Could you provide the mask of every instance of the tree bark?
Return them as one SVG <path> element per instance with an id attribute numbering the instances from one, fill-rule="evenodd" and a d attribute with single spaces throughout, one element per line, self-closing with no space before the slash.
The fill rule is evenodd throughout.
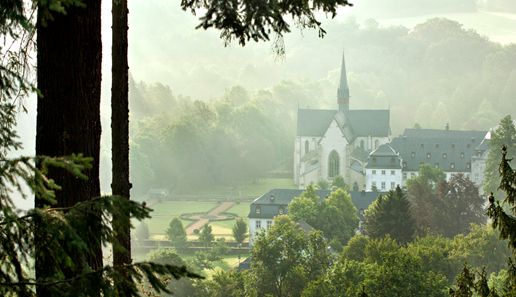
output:
<path id="1" fill-rule="evenodd" d="M 112 194 L 130 199 L 129 162 L 129 118 L 128 95 L 128 60 L 127 56 L 128 48 L 128 15 L 127 0 L 112 0 L 112 77 L 111 104 L 112 120 L 111 124 L 112 134 Z M 114 217 L 113 220 L 119 220 L 113 225 L 122 227 L 116 229 L 117 239 L 125 250 L 114 250 L 114 265 L 118 266 L 131 263 L 130 226 L 129 216 L 122 216 L 120 217 Z"/>
<path id="2" fill-rule="evenodd" d="M 88 177 L 87 181 L 80 179 L 61 169 L 51 169 L 47 175 L 63 188 L 56 192 L 57 207 L 70 207 L 79 202 L 88 200 L 100 196 L 99 171 L 99 158 L 101 127 L 100 116 L 101 62 L 102 57 L 101 34 L 101 0 L 88 0 L 85 7 L 69 7 L 66 14 L 54 13 L 53 20 L 48 20 L 45 25 L 39 18 L 37 25 L 37 86 L 42 95 L 38 98 L 37 115 L 36 156 L 62 156 L 80 153 L 93 158 L 92 168 L 84 172 Z M 93 270 L 102 268 L 102 252 L 99 234 L 100 218 L 95 212 L 90 218 L 90 228 L 84 231 L 92 252 L 88 259 L 89 264 Z M 38 279 L 52 276 L 52 259 L 38 254 L 38 244 L 42 244 L 36 233 L 36 275 Z M 43 207 L 48 203 L 39 197 L 35 197 L 35 207 Z M 48 292 L 38 289 L 38 296 L 48 296 Z"/>

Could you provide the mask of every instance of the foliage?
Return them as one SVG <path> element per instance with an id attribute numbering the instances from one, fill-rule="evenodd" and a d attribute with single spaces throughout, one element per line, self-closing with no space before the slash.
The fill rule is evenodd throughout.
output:
<path id="1" fill-rule="evenodd" d="M 422 260 L 417 256 L 412 254 L 405 248 L 399 246 L 392 238 L 376 239 L 369 239 L 366 247 L 365 258 L 359 261 L 348 259 L 345 253 L 328 271 L 325 275 L 310 284 L 302 295 L 307 297 L 312 296 L 358 296 L 363 293 L 364 287 L 367 294 L 373 296 L 445 296 L 446 280 L 442 274 L 423 269 Z"/>
<path id="2" fill-rule="evenodd" d="M 198 235 L 199 241 L 205 245 L 206 247 L 210 245 L 214 239 L 214 235 L 212 233 L 212 228 L 209 224 L 205 224 L 201 229 Z"/>
<path id="3" fill-rule="evenodd" d="M 340 188 L 341 189 L 347 191 L 349 191 L 350 188 L 349 187 L 345 182 L 343 177 L 339 175 L 335 177 L 332 182 L 332 187 Z"/>
<path id="4" fill-rule="evenodd" d="M 168 238 L 171 242 L 173 246 L 180 249 L 185 247 L 185 246 L 187 242 L 187 238 L 185 230 L 180 219 L 176 217 L 177 218 L 174 218 L 170 221 L 169 226 L 166 231 L 166 234 Z"/>
<path id="5" fill-rule="evenodd" d="M 218 271 L 213 274 L 211 279 L 206 282 L 207 291 L 209 296 L 214 297 L 251 297 L 256 295 L 255 291 L 253 295 L 252 289 L 249 285 L 249 277 L 247 272 L 240 272 L 233 270 L 228 271 Z"/>
<path id="6" fill-rule="evenodd" d="M 236 219 L 235 223 L 232 229 L 232 233 L 234 238 L 236 242 L 240 244 L 244 241 L 247 236 L 247 225 L 245 221 L 241 218 L 237 218 L 239 219 Z"/>
<path id="7" fill-rule="evenodd" d="M 324 236 L 332 242 L 332 247 L 339 249 L 353 236 L 358 225 L 358 220 L 357 211 L 352 202 L 349 193 L 341 189 L 338 189 L 332 192 L 329 197 L 321 201 L 315 192 L 313 186 L 309 186 L 302 195 L 293 199 L 289 206 L 289 216 L 295 221 L 304 221 L 314 228 L 323 232 Z"/>
<path id="8" fill-rule="evenodd" d="M 374 238 L 380 238 L 389 235 L 401 244 L 405 244 L 412 240 L 415 230 L 415 222 L 411 214 L 409 201 L 399 186 L 394 190 L 385 195 L 382 195 L 369 206 L 365 213 L 365 230 L 368 235 Z"/>
<path id="9" fill-rule="evenodd" d="M 484 192 L 488 193 L 492 192 L 497 194 L 498 197 L 503 198 L 503 191 L 498 191 L 501 179 L 498 168 L 501 161 L 499 150 L 502 145 L 507 145 L 507 159 L 513 158 L 516 154 L 516 128 L 510 115 L 506 115 L 500 122 L 498 127 L 493 131 L 491 131 L 491 138 L 489 142 L 489 151 L 484 172 L 485 179 L 484 180 Z"/>
<path id="10" fill-rule="evenodd" d="M 305 232 L 289 217 L 284 215 L 276 217 L 273 226 L 265 233 L 260 233 L 255 241 L 252 253 L 251 275 L 253 275 L 254 285 L 257 291 L 264 295 L 269 294 L 275 296 L 299 296 L 306 284 L 322 275 L 330 263 L 330 256 L 328 252 L 328 246 L 322 235 L 319 231 Z"/>
<path id="11" fill-rule="evenodd" d="M 427 164 L 423 164 L 420 168 L 418 176 L 407 180 L 407 193 L 411 206 L 411 210 L 417 226 L 417 231 L 419 234 L 432 233 L 441 234 L 450 237 L 460 233 L 466 233 L 469 229 L 471 223 L 484 223 L 486 220 L 484 213 L 484 203 L 479 193 L 478 188 L 470 179 L 462 174 L 457 174 L 452 176 L 449 181 L 445 181 L 445 176 L 442 170 L 433 167 Z"/>
<path id="12" fill-rule="evenodd" d="M 325 190 L 329 189 L 330 185 L 328 182 L 328 181 L 322 179 L 318 181 L 316 186 L 317 186 L 318 189 Z"/>
<path id="13" fill-rule="evenodd" d="M 346 0 L 317 0 L 310 3 L 306 2 L 294 2 L 284 1 L 275 3 L 261 2 L 257 2 L 250 0 L 238 0 L 230 4 L 223 2 L 216 1 L 182 0 L 181 7 L 185 10 L 189 10 L 194 14 L 204 11 L 204 15 L 200 17 L 200 24 L 196 27 L 206 29 L 213 27 L 221 31 L 220 37 L 229 42 L 235 39 L 243 46 L 249 41 L 266 41 L 270 39 L 269 34 L 274 33 L 280 37 L 285 33 L 290 32 L 290 25 L 285 18 L 287 16 L 292 19 L 302 28 L 317 28 L 321 37 L 326 33 L 321 27 L 321 23 L 316 18 L 314 11 L 319 10 L 332 16 L 335 17 L 339 6 L 353 5 Z"/>

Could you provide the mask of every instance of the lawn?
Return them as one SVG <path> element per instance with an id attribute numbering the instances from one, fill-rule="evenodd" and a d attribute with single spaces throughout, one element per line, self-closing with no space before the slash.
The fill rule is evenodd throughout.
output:
<path id="1" fill-rule="evenodd" d="M 152 204 L 148 206 L 154 210 L 151 214 L 151 218 L 144 221 L 148 226 L 151 237 L 154 235 L 164 234 L 170 221 L 175 217 L 179 217 L 182 213 L 201 212 L 207 212 L 218 205 L 216 202 L 180 201 L 166 201 L 158 203 Z M 192 222 L 183 220 L 183 226 L 185 227 Z"/>

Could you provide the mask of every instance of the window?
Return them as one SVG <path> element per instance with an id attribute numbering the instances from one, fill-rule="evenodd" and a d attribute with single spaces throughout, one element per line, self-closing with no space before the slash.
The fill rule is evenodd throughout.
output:
<path id="1" fill-rule="evenodd" d="M 259 220 L 257 221 L 256 222 L 256 229 L 260 229 L 261 227 L 261 221 Z"/>
<path id="2" fill-rule="evenodd" d="M 466 167 L 467 169 L 471 169 L 471 163 L 469 162 L 467 162 Z"/>
<path id="3" fill-rule="evenodd" d="M 284 214 L 284 208 L 282 207 L 280 207 L 278 211 L 278 212 L 280 215 Z"/>
<path id="4" fill-rule="evenodd" d="M 447 159 L 447 153 L 443 153 L 442 156 L 443 159 Z"/>
<path id="5" fill-rule="evenodd" d="M 435 144 L 435 148 L 439 148 L 439 144 Z"/>
<path id="6" fill-rule="evenodd" d="M 309 142 L 307 139 L 305 142 L 305 154 L 309 152 Z"/>
<path id="7" fill-rule="evenodd" d="M 390 173 L 391 175 L 395 175 L 395 170 L 391 170 Z"/>
<path id="8" fill-rule="evenodd" d="M 439 163 L 434 163 L 434 167 L 437 168 L 439 168 Z"/>
<path id="9" fill-rule="evenodd" d="M 382 175 L 386 175 L 386 171 L 384 170 L 382 170 L 381 173 Z"/>
<path id="10" fill-rule="evenodd" d="M 411 174 L 411 177 L 414 177 L 416 175 L 413 171 Z"/>
<path id="11" fill-rule="evenodd" d="M 455 144 L 451 144 L 451 148 L 454 149 L 455 148 Z"/>
<path id="12" fill-rule="evenodd" d="M 376 175 L 376 170 L 372 170 L 372 175 Z"/>
<path id="13" fill-rule="evenodd" d="M 405 172 L 403 172 L 402 176 L 403 174 L 403 180 L 406 180 L 407 178 L 407 173 Z"/>
<path id="14" fill-rule="evenodd" d="M 427 153 L 427 159 L 430 159 L 431 157 L 431 153 Z"/>
<path id="15" fill-rule="evenodd" d="M 452 161 L 452 163 L 450 163 L 450 169 L 455 169 L 455 165 Z"/>
<path id="16" fill-rule="evenodd" d="M 402 166 L 403 164 L 403 168 L 406 168 L 407 166 L 407 162 L 403 161 Z"/>
<path id="17" fill-rule="evenodd" d="M 390 184 L 391 190 L 394 190 L 396 186 L 395 182 L 391 182 Z"/>
<path id="18" fill-rule="evenodd" d="M 465 155 L 464 152 L 461 152 L 460 154 L 460 158 L 463 159 L 464 159 Z"/>
<path id="19" fill-rule="evenodd" d="M 414 159 L 416 154 L 415 152 L 411 152 L 411 158 Z"/>
<path id="20" fill-rule="evenodd" d="M 331 178 L 332 178 L 339 175 L 340 172 L 339 167 L 339 157 L 338 153 L 334 150 L 330 153 L 328 161 L 328 177 Z"/>
<path id="21" fill-rule="evenodd" d="M 424 148 L 424 144 L 420 144 L 420 147 L 423 148 Z"/>
<path id="22" fill-rule="evenodd" d="M 372 183 L 372 188 L 374 188 L 372 189 L 377 188 L 377 184 L 374 180 Z"/>
<path id="23" fill-rule="evenodd" d="M 386 189 L 386 182 L 381 182 L 381 189 L 384 190 Z"/>
<path id="24" fill-rule="evenodd" d="M 272 225 L 272 220 L 267 220 L 266 224 L 267 222 L 267 229 L 269 229 Z"/>

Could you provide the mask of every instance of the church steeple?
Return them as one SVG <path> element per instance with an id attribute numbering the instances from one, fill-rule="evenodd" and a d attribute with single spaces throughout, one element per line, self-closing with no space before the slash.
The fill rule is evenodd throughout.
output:
<path id="1" fill-rule="evenodd" d="M 341 70 L 340 82 L 337 95 L 337 99 L 339 108 L 339 111 L 345 112 L 349 111 L 349 89 L 347 79 L 346 67 L 345 62 L 345 56 L 343 52 Z"/>

